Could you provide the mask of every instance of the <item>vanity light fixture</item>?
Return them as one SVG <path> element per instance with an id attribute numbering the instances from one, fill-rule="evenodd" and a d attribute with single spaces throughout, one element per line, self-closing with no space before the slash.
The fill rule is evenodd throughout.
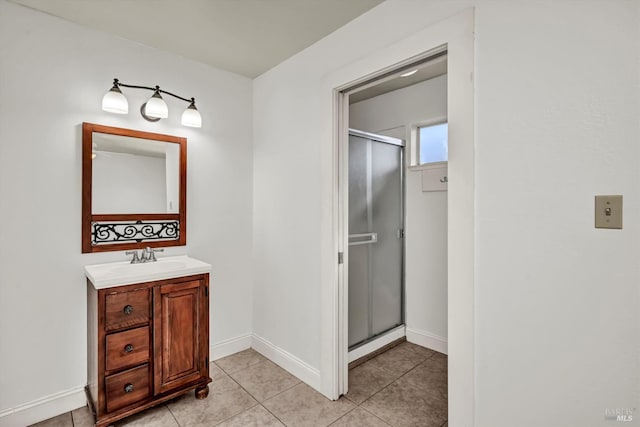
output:
<path id="1" fill-rule="evenodd" d="M 202 121 L 201 116 L 196 107 L 194 98 L 188 99 L 163 90 L 158 86 L 152 87 L 124 84 L 116 78 L 113 83 L 113 87 L 104 95 L 102 102 L 102 109 L 105 111 L 120 114 L 128 114 L 128 103 L 126 98 L 120 88 L 122 87 L 138 89 L 144 89 L 153 91 L 153 95 L 141 106 L 140 111 L 143 118 L 149 121 L 155 122 L 161 119 L 168 117 L 168 107 L 161 94 L 165 94 L 189 103 L 189 105 L 183 113 L 181 121 L 183 125 L 193 127 L 202 127 Z"/>

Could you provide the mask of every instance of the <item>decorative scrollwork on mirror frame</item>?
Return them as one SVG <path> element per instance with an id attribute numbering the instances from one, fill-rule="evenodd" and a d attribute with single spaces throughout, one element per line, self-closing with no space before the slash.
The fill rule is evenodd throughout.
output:
<path id="1" fill-rule="evenodd" d="M 186 138 L 87 123 L 82 123 L 82 253 L 128 250 L 147 247 L 174 246 L 186 246 L 186 193 L 187 159 Z M 167 143 L 172 147 L 171 151 L 175 153 L 177 171 L 167 163 L 166 168 L 174 173 L 177 178 L 173 181 L 175 186 L 166 185 L 167 193 L 171 190 L 171 198 L 167 195 L 167 211 L 158 213 L 155 209 L 144 213 L 125 213 L 116 209 L 104 209 L 103 203 L 96 214 L 92 209 L 93 197 L 93 164 L 97 152 L 101 153 L 94 142 L 94 134 L 103 138 L 128 140 L 131 148 L 146 145 L 155 147 L 155 141 Z M 104 189 L 105 183 L 114 195 L 116 201 L 121 201 L 111 182 L 103 179 L 99 181 Z M 137 189 L 140 197 L 151 194 L 135 186 L 136 182 L 132 179 L 131 188 L 127 187 L 127 193 L 132 189 Z M 152 149 L 157 152 L 157 148 Z"/>
<path id="2" fill-rule="evenodd" d="M 137 221 L 135 222 L 116 222 L 112 223 L 104 222 L 92 222 L 92 245 L 97 245 L 118 242 L 146 242 L 156 240 L 167 241 L 179 239 L 179 221 L 167 221 L 153 222 Z"/>

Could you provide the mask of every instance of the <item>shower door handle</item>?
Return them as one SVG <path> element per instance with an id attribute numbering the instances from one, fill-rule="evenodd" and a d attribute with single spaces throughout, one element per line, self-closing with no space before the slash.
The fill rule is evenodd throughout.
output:
<path id="1" fill-rule="evenodd" d="M 377 233 L 373 232 L 374 233 L 351 234 L 349 236 L 349 246 L 377 243 Z"/>

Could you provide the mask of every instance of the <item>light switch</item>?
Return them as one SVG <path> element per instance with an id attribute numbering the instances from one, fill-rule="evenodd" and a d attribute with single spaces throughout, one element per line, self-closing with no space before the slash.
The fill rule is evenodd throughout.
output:
<path id="1" fill-rule="evenodd" d="M 622 195 L 602 195 L 598 196 L 595 196 L 595 228 L 622 229 L 622 219 L 623 199 Z"/>

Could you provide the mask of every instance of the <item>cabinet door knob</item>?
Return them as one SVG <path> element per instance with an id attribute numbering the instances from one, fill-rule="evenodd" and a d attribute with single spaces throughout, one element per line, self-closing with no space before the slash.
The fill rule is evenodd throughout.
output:
<path id="1" fill-rule="evenodd" d="M 129 383 L 127 383 L 124 388 L 124 392 L 127 393 L 128 393 L 132 392 L 134 388 L 133 384 Z"/>
<path id="2" fill-rule="evenodd" d="M 132 314 L 134 309 L 133 308 L 131 305 L 126 305 L 123 310 L 123 312 L 127 315 L 128 315 Z"/>
<path id="3" fill-rule="evenodd" d="M 124 348 L 125 353 L 131 353 L 133 351 L 134 347 L 132 344 L 127 344 Z"/>

